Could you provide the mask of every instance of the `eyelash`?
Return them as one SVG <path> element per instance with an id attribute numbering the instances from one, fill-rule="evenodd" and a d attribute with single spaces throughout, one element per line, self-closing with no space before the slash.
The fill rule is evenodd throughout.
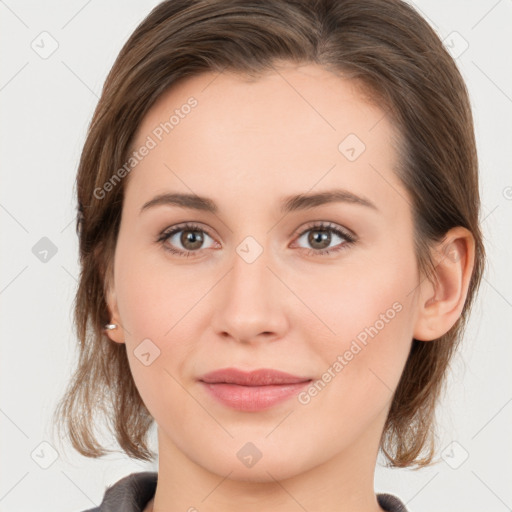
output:
<path id="1" fill-rule="evenodd" d="M 332 233 L 344 239 L 344 243 L 339 244 L 338 248 L 334 249 L 304 249 L 308 255 L 326 255 L 339 252 L 345 249 L 356 241 L 355 237 L 348 232 L 341 229 L 330 223 L 316 223 L 301 232 L 296 238 L 300 238 L 309 231 L 320 230 Z M 213 238 L 208 232 L 200 226 L 192 223 L 185 223 L 169 230 L 161 232 L 156 241 L 162 244 L 165 250 L 180 257 L 190 257 L 192 254 L 201 251 L 185 251 L 175 249 L 165 243 L 175 234 L 182 231 L 198 231 L 204 233 Z"/>

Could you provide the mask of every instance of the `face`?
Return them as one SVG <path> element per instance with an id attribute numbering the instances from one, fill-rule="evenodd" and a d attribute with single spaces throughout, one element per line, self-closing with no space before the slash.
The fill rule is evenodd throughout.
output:
<path id="1" fill-rule="evenodd" d="M 384 421 L 411 345 L 417 316 L 418 269 L 414 252 L 412 215 L 409 196 L 393 170 L 397 164 L 393 126 L 382 110 L 364 100 L 354 83 L 314 65 L 284 66 L 253 81 L 237 75 L 208 73 L 187 79 L 159 98 L 138 128 L 134 147 L 142 157 L 128 175 L 108 303 L 114 319 L 123 327 L 108 334 L 115 341 L 126 344 L 131 371 L 141 396 L 158 426 L 160 459 L 171 454 L 218 475 L 255 481 L 286 478 L 335 461 L 376 456 Z M 293 378 L 265 371 L 244 382 L 244 374 L 261 369 L 284 372 Z M 174 200 L 165 194 L 192 194 L 194 201 Z M 210 371 L 236 369 L 243 373 L 229 372 L 208 378 Z"/>

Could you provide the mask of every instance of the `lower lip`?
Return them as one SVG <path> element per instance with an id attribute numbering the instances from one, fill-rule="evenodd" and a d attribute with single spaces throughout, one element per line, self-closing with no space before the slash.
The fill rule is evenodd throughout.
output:
<path id="1" fill-rule="evenodd" d="M 206 383 L 201 381 L 211 395 L 225 405 L 232 408 L 242 411 L 254 412 L 267 409 L 290 398 L 299 393 L 301 389 L 310 384 L 310 381 L 308 381 L 292 384 L 275 385 L 253 386 L 247 386 L 223 383 Z"/>

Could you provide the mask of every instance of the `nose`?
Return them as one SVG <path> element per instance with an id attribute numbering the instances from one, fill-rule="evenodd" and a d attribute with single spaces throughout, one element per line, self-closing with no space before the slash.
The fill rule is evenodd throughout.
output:
<path id="1" fill-rule="evenodd" d="M 217 335 L 243 343 L 252 343 L 264 341 L 274 341 L 283 337 L 287 327 L 286 304 L 290 304 L 291 294 L 276 275 L 276 270 L 272 268 L 271 258 L 267 257 L 268 251 L 264 250 L 252 263 L 251 258 L 247 258 L 241 248 L 234 256 L 232 267 L 228 273 L 216 287 L 214 299 L 213 327 Z"/>

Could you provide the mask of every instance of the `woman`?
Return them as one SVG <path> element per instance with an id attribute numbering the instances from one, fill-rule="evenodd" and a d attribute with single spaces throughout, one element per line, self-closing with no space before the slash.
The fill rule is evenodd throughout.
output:
<path id="1" fill-rule="evenodd" d="M 79 366 L 57 412 L 68 428 L 73 446 L 82 454 L 94 458 L 107 453 L 92 433 L 98 408 L 105 414 L 121 448 L 131 457 L 151 461 L 146 435 L 154 420 L 158 428 L 158 473 L 134 473 L 107 490 L 98 511 L 356 510 L 366 512 L 407 510 L 398 497 L 373 492 L 373 476 L 379 449 L 394 467 L 427 466 L 434 456 L 434 411 L 451 357 L 460 339 L 483 272 L 484 252 L 480 228 L 477 164 L 472 118 L 465 85 L 453 61 L 432 29 L 409 5 L 397 0 L 170 1 L 159 4 L 128 39 L 108 76 L 85 142 L 77 177 L 81 273 L 75 311 L 80 350 Z"/>

